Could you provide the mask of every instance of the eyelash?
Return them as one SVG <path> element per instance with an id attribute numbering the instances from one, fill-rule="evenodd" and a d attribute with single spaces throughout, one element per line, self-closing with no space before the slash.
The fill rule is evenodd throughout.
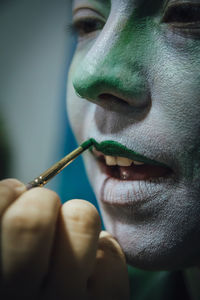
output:
<path id="1" fill-rule="evenodd" d="M 182 28 L 180 27 L 191 29 L 196 27 L 198 22 L 200 28 L 200 5 L 197 3 L 181 3 L 179 4 L 175 4 L 168 6 L 165 11 L 164 15 L 162 19 L 162 23 L 172 24 L 172 26 Z M 95 31 L 100 30 L 104 27 L 104 22 L 96 18 L 85 18 L 73 22 L 66 26 L 67 30 L 70 34 L 75 35 L 80 39 L 82 39 L 86 37 Z"/>
<path id="2" fill-rule="evenodd" d="M 196 4 L 190 5 L 192 4 L 187 3 L 183 3 L 178 5 L 176 4 L 172 5 L 166 9 L 166 11 L 163 17 L 162 22 L 172 24 L 188 24 L 195 24 L 196 22 L 200 22 L 200 5 Z"/>
<path id="3" fill-rule="evenodd" d="M 77 21 L 76 21 L 68 25 L 67 26 L 67 31 L 69 31 L 72 35 L 76 35 L 81 38 L 90 34 L 91 33 L 96 31 L 102 29 L 104 25 L 102 21 L 96 19 L 88 18 L 89 19 L 85 19 Z"/>

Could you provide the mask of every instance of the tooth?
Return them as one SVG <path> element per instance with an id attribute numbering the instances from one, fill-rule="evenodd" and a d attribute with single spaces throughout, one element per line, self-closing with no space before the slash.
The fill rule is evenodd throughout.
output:
<path id="1" fill-rule="evenodd" d="M 136 165 L 144 165 L 144 163 L 142 162 L 136 161 L 134 161 L 132 162 Z"/>
<path id="2" fill-rule="evenodd" d="M 105 156 L 106 164 L 109 166 L 113 166 L 117 164 L 116 157 L 110 156 Z"/>
<path id="3" fill-rule="evenodd" d="M 122 166 L 131 166 L 131 165 L 133 161 L 127 158 L 123 157 L 117 157 L 117 165 Z"/>

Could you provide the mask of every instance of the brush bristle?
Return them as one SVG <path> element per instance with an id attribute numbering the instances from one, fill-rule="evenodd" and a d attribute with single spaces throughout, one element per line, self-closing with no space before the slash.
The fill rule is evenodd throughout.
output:
<path id="1" fill-rule="evenodd" d="M 94 140 L 90 139 L 84 142 L 80 145 L 83 149 L 87 149 L 91 147 L 93 145 L 93 141 Z"/>

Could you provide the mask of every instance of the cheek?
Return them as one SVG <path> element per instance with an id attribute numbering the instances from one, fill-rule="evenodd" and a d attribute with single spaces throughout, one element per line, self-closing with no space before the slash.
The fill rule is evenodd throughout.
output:
<path id="1" fill-rule="evenodd" d="M 157 62 L 155 65 L 151 66 L 149 72 L 151 80 L 151 85 L 152 105 L 161 120 L 160 122 L 164 125 L 174 139 L 177 139 L 177 141 L 185 143 L 188 137 L 192 142 L 196 143 L 195 139 L 199 136 L 200 93 L 200 79 L 199 75 L 200 61 L 200 50 L 196 53 L 192 53 L 187 56 L 178 51 L 174 52 L 173 51 L 169 52 L 172 48 L 166 48 L 162 47 L 163 50 L 161 55 L 157 58 Z"/>

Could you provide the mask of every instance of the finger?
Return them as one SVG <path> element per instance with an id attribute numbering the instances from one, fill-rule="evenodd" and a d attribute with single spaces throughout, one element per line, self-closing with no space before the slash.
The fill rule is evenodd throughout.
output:
<path id="1" fill-rule="evenodd" d="M 120 246 L 116 240 L 108 233 L 103 230 L 100 235 L 99 242 L 96 259 L 96 263 L 93 274 L 90 278 L 88 282 L 88 287 L 89 299 L 93 299 L 98 300 L 102 299 L 107 300 L 115 299 L 116 300 L 121 300 L 125 299 L 127 300 L 130 298 L 129 293 L 129 284 L 128 273 L 125 258 Z"/>
<path id="2" fill-rule="evenodd" d="M 55 290 L 56 295 L 55 299 L 83 299 L 83 294 L 85 293 L 87 280 L 91 274 L 94 266 L 100 230 L 100 218 L 96 209 L 91 203 L 83 200 L 72 200 L 65 203 L 62 208 L 59 221 L 56 244 L 56 248 L 54 254 L 54 263 L 52 267 L 52 274 L 49 293 L 49 298 Z"/>
<path id="3" fill-rule="evenodd" d="M 26 188 L 24 184 L 19 181 L 15 179 L 6 179 L 1 181 L 0 182 L 0 218 L 9 205 L 17 199 L 22 193 L 26 191 Z"/>
<path id="4" fill-rule="evenodd" d="M 9 291 L 9 287 L 12 287 L 12 293 L 20 294 L 23 290 L 24 295 L 32 293 L 33 295 L 33 290 L 37 290 L 48 269 L 48 263 L 53 241 L 59 209 L 61 204 L 57 195 L 53 192 L 43 188 L 36 188 L 26 192 L 15 202 L 8 208 L 2 218 L 2 270 L 2 274 L 6 290 Z"/>

